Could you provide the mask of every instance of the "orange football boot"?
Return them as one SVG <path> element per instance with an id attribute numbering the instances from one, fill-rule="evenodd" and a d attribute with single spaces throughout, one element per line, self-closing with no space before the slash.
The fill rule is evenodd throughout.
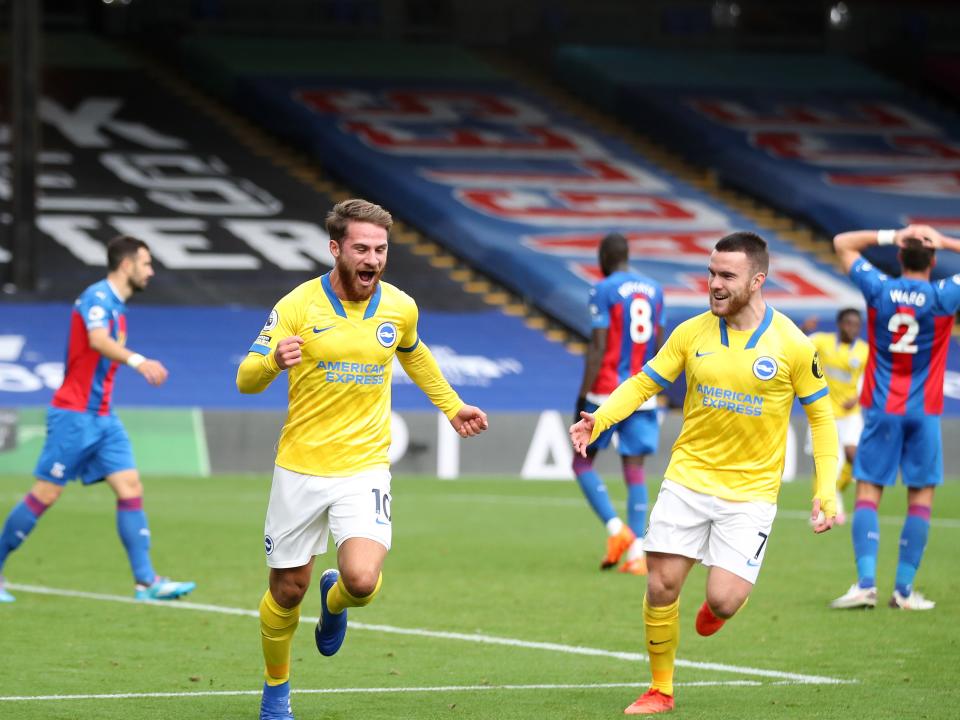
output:
<path id="1" fill-rule="evenodd" d="M 640 576 L 644 576 L 648 573 L 645 556 L 641 555 L 641 556 L 632 560 L 628 560 L 619 568 L 619 572 Z"/>
<path id="2" fill-rule="evenodd" d="M 608 569 L 618 564 L 621 557 L 629 548 L 637 537 L 628 525 L 624 524 L 618 533 L 607 538 L 607 550 L 606 554 L 601 562 L 601 569 Z"/>
<path id="3" fill-rule="evenodd" d="M 671 695 L 666 695 L 655 689 L 651 689 L 640 697 L 632 704 L 624 710 L 624 714 L 630 715 L 649 714 L 653 714 L 670 711 L 674 709 L 674 697 Z"/>
<path id="4" fill-rule="evenodd" d="M 707 602 L 705 600 L 696 617 L 695 626 L 697 632 L 702 636 L 709 636 L 718 632 L 727 620 L 719 618 L 710 610 Z"/>

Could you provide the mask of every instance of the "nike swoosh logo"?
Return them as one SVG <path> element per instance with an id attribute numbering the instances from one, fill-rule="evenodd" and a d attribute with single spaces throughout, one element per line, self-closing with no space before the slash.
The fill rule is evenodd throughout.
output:
<path id="1" fill-rule="evenodd" d="M 747 565 L 751 567 L 758 567 L 760 566 L 760 562 L 752 560 L 753 559 L 748 559 L 747 561 Z"/>
<path id="2" fill-rule="evenodd" d="M 385 522 L 377 518 L 376 520 L 376 524 L 380 525 L 384 525 L 387 526 L 391 524 L 389 522 Z"/>
<path id="3" fill-rule="evenodd" d="M 698 358 L 713 354 L 714 354 L 715 351 L 704 352 L 696 351 L 695 356 Z"/>
<path id="4" fill-rule="evenodd" d="M 670 640 L 665 640 L 663 641 L 649 641 L 650 646 L 651 645 L 657 645 L 664 644 L 670 642 Z"/>
<path id="5" fill-rule="evenodd" d="M 331 325 L 323 328 L 318 328 L 315 326 L 313 327 L 313 331 L 316 335 L 317 334 L 324 332 L 335 327 L 335 325 Z"/>

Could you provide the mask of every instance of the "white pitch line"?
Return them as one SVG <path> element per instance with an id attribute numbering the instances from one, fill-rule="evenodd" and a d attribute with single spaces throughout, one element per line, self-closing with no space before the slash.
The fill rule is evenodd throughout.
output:
<path id="1" fill-rule="evenodd" d="M 454 640 L 484 644 L 543 650 L 576 655 L 603 657 L 646 663 L 648 657 L 639 653 L 525 640 L 481 634 L 470 634 L 355 622 L 351 620 L 350 627 L 357 630 L 366 630 L 391 634 Z M 258 618 L 260 613 L 256 610 L 195 603 L 181 600 L 173 601 L 138 601 L 131 597 L 8 583 L 8 589 L 31 593 L 133 604 L 141 604 L 170 609 L 189 610 Z M 779 679 L 805 684 L 845 684 L 858 682 L 854 680 L 724 664 L 676 659 L 675 666 Z M 301 623 L 317 623 L 317 617 L 301 616 Z"/>
<path id="2" fill-rule="evenodd" d="M 321 695 L 367 693 L 425 693 L 491 691 L 537 690 L 577 690 L 637 688 L 642 684 L 634 683 L 597 683 L 591 684 L 467 685 L 410 687 L 334 688 L 312 689 L 291 689 L 293 695 Z M 91 700 L 174 698 L 223 697 L 244 696 L 261 696 L 261 690 L 239 690 L 233 691 L 161 692 L 57 695 L 17 696 L 0 696 L 0 702 L 44 701 L 59 700 Z M 673 684 L 684 687 L 735 686 L 759 687 L 763 685 L 761 681 L 736 680 L 732 681 L 701 681 Z"/>

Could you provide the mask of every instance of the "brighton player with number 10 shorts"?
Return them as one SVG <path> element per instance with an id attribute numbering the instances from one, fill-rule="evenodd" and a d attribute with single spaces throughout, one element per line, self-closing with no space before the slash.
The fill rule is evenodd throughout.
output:
<path id="1" fill-rule="evenodd" d="M 682 431 L 674 447 L 644 541 L 649 575 L 643 608 L 652 679 L 651 689 L 625 710 L 625 714 L 654 714 L 674 709 L 673 674 L 679 635 L 679 594 L 691 567 L 698 560 L 709 567 L 705 600 L 695 622 L 700 635 L 712 635 L 744 605 L 760 572 L 774 518 L 783 467 L 790 412 L 796 396 L 806 411 L 813 434 L 816 479 L 812 510 L 815 533 L 831 529 L 835 512 L 835 483 L 838 445 L 831 404 L 820 364 L 812 343 L 792 321 L 766 304 L 760 292 L 770 264 L 765 240 L 751 232 L 736 232 L 719 240 L 709 260 L 709 311 L 687 320 L 673 331 L 660 351 L 643 369 L 619 386 L 594 414 L 581 412 L 582 419 L 570 429 L 574 449 L 582 455 L 596 437 L 685 373 L 687 385 Z"/>
<path id="2" fill-rule="evenodd" d="M 391 215 L 378 205 L 357 199 L 339 202 L 326 217 L 335 267 L 330 273 L 302 284 L 278 302 L 238 370 L 237 383 L 241 393 L 262 392 L 283 370 L 288 370 L 289 412 L 280 437 L 265 526 L 265 550 L 270 571 L 269 586 L 260 603 L 260 624 L 265 673 L 260 720 L 291 719 L 289 674 L 292 638 L 299 622 L 300 605 L 310 582 L 315 556 L 326 552 L 328 532 L 334 536 L 339 570 L 325 570 L 320 579 L 321 616 L 314 635 L 319 652 L 329 657 L 339 650 L 347 628 L 346 608 L 368 605 L 381 588 L 381 569 L 392 540 L 391 479 L 387 454 L 390 443 L 391 380 L 394 357 L 463 438 L 485 431 L 488 419 L 480 409 L 463 403 L 442 375 L 436 361 L 418 334 L 418 309 L 412 298 L 381 279 L 386 263 Z"/>

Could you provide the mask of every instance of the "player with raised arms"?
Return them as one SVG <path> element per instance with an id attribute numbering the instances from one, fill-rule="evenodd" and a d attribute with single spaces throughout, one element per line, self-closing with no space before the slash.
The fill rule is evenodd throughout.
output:
<path id="1" fill-rule="evenodd" d="M 876 569 L 880 535 L 878 509 L 885 488 L 896 484 L 898 469 L 907 488 L 908 508 L 900 536 L 898 564 L 889 606 L 906 610 L 932 610 L 936 604 L 914 589 L 913 584 L 926 547 L 935 488 L 943 483 L 943 455 L 940 419 L 943 403 L 946 360 L 956 313 L 960 307 L 960 274 L 936 282 L 930 281 L 938 249 L 960 252 L 960 240 L 947 237 L 928 225 L 912 225 L 899 230 L 865 230 L 842 233 L 834 237 L 834 246 L 843 265 L 863 294 L 868 306 L 867 328 L 869 352 L 860 399 L 864 414 L 864 429 L 853 469 L 856 486 L 856 502 L 851 527 L 858 579 L 847 592 L 830 603 L 834 609 L 874 607 L 877 600 Z M 897 246 L 901 277 L 888 277 L 860 255 L 868 247 L 887 244 Z"/>

